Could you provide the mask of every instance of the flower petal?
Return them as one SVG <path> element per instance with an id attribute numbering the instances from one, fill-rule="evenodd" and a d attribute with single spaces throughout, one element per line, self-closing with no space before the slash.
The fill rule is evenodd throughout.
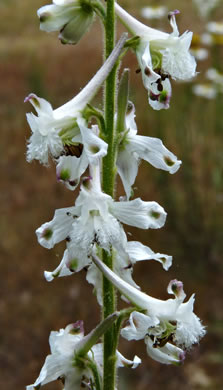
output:
<path id="1" fill-rule="evenodd" d="M 118 219 L 125 224 L 137 227 L 144 229 L 153 228 L 155 229 L 160 228 L 164 225 L 166 218 L 166 213 L 164 209 L 156 202 L 147 202 L 143 201 L 139 198 L 130 201 L 114 202 L 111 206 L 112 212 L 116 217 Z"/>
<path id="2" fill-rule="evenodd" d="M 36 230 L 38 241 L 42 246 L 48 249 L 53 248 L 55 244 L 67 238 L 70 233 L 72 224 L 74 220 L 73 218 L 77 210 L 77 207 L 70 207 L 56 210 L 54 216 L 53 220 L 44 224 Z"/>
<path id="3" fill-rule="evenodd" d="M 116 352 L 117 360 L 117 367 L 126 367 L 134 369 L 138 367 L 139 364 L 141 364 L 141 360 L 138 356 L 134 356 L 133 362 L 132 360 L 130 360 L 126 359 L 119 351 Z"/>
<path id="4" fill-rule="evenodd" d="M 80 179 L 81 175 L 84 173 L 87 168 L 88 164 L 88 161 L 86 155 L 83 151 L 80 157 L 72 156 L 62 156 L 59 158 L 56 170 L 57 178 L 58 181 L 64 182 L 64 183 L 68 189 L 73 190 L 78 186 Z"/>
<path id="5" fill-rule="evenodd" d="M 108 144 L 98 137 L 98 135 L 99 131 L 98 126 L 92 126 L 92 130 L 91 130 L 85 126 L 85 121 L 81 118 L 80 117 L 77 121 L 79 127 L 81 132 L 82 138 L 82 142 L 84 146 L 84 150 L 88 159 L 89 163 L 92 165 L 98 164 L 99 160 L 107 154 L 107 152 Z"/>
<path id="6" fill-rule="evenodd" d="M 44 270 L 44 275 L 45 279 L 49 282 L 53 280 L 54 280 L 54 278 L 66 276 L 72 275 L 72 273 L 68 268 L 66 264 L 67 262 L 68 255 L 68 251 L 66 249 L 63 256 L 63 257 L 59 265 L 53 272 L 45 271 Z"/>
<path id="7" fill-rule="evenodd" d="M 134 263 L 138 261 L 149 260 L 155 260 L 161 263 L 164 269 L 168 270 L 172 264 L 172 256 L 170 256 L 163 254 L 153 252 L 149 247 L 144 245 L 139 242 L 133 241 L 128 241 L 126 250 L 132 262 Z"/>
<path id="8" fill-rule="evenodd" d="M 139 312 L 135 311 L 133 312 L 132 312 L 129 318 L 129 325 L 122 329 L 121 331 L 121 335 L 128 340 L 139 340 L 144 338 L 147 333 L 148 329 L 149 328 L 154 326 L 158 324 L 159 320 L 154 317 L 155 318 L 149 317 L 149 316 Z"/>
<path id="9" fill-rule="evenodd" d="M 126 147 L 126 149 L 118 153 L 117 161 L 116 162 L 118 174 L 120 175 L 125 191 L 127 199 L 131 198 L 132 189 L 132 185 L 134 184 L 138 171 L 138 169 L 139 159 L 135 153 L 132 153 L 128 151 L 128 147 Z"/>
<path id="10" fill-rule="evenodd" d="M 182 363 L 185 357 L 185 352 L 181 349 L 168 342 L 163 347 L 159 347 L 157 348 L 153 346 L 153 342 L 150 338 L 149 335 L 145 340 L 145 341 L 147 348 L 147 352 L 150 357 L 154 360 L 160 363 L 165 364 L 174 364 L 178 365 L 178 364 Z"/>
<path id="11" fill-rule="evenodd" d="M 168 171 L 172 174 L 176 172 L 179 168 L 182 162 L 176 159 L 178 158 L 165 147 L 160 139 L 156 138 L 136 135 L 132 137 L 130 133 L 128 138 L 130 143 L 129 148 L 136 153 L 142 159 L 148 162 L 156 168 L 161 169 Z"/>
<path id="12" fill-rule="evenodd" d="M 200 319 L 193 313 L 194 299 L 194 293 L 187 302 L 180 305 L 177 312 L 177 327 L 175 337 L 177 344 L 185 346 L 187 348 L 191 347 L 191 345 L 198 343 L 200 339 L 204 336 L 206 332 L 205 327 L 201 323 Z"/>

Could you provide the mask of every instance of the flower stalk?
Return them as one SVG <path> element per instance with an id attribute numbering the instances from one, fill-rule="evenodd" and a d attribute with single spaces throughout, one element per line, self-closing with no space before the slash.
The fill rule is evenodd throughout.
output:
<path id="1" fill-rule="evenodd" d="M 114 139 L 115 124 L 114 120 L 115 116 L 115 103 L 116 77 L 117 69 L 115 66 L 107 78 L 105 85 L 105 100 L 104 104 L 105 122 L 105 131 L 104 138 L 108 145 L 107 155 L 103 159 L 102 187 L 103 191 L 112 197 L 114 196 L 115 172 L 115 162 Z M 104 390 L 114 390 L 115 386 L 116 357 L 115 352 L 116 348 L 115 341 L 115 327 L 113 326 L 104 334 L 104 372 L 103 376 L 104 380 L 103 386 Z M 106 58 L 109 56 L 113 49 L 115 44 L 115 15 L 114 0 L 107 0 L 107 10 L 105 28 L 105 54 Z M 116 310 L 116 300 L 114 287 L 110 281 L 103 276 L 103 317 L 105 318 Z M 110 255 L 103 249 L 103 262 L 111 269 L 113 269 L 113 263 L 112 250 Z"/>

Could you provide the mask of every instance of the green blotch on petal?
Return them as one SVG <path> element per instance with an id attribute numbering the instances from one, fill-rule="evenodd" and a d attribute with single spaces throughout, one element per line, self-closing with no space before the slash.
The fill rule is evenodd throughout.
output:
<path id="1" fill-rule="evenodd" d="M 97 154 L 99 152 L 100 148 L 99 147 L 95 145 L 91 145 L 90 149 L 93 154 Z"/>
<path id="2" fill-rule="evenodd" d="M 53 277 L 55 278 L 59 277 L 60 273 L 60 269 L 57 273 L 52 274 Z"/>
<path id="3" fill-rule="evenodd" d="M 91 217 L 100 216 L 100 214 L 99 210 L 91 210 L 89 213 Z"/>
<path id="4" fill-rule="evenodd" d="M 40 108 L 40 104 L 38 99 L 36 97 L 32 97 L 32 101 L 34 105 L 38 108 Z"/>
<path id="5" fill-rule="evenodd" d="M 53 233 L 54 232 L 50 229 L 48 228 L 46 229 L 45 229 L 42 235 L 42 237 L 46 239 L 47 240 L 48 240 L 52 237 Z"/>
<path id="6" fill-rule="evenodd" d="M 165 163 L 169 166 L 171 167 L 172 166 L 176 163 L 169 158 L 171 157 L 165 156 L 164 159 Z"/>
<path id="7" fill-rule="evenodd" d="M 51 15 L 48 13 L 44 13 L 39 17 L 41 18 L 39 18 L 41 23 L 43 23 L 47 21 L 49 19 Z"/>
<path id="8" fill-rule="evenodd" d="M 154 218 L 155 219 L 159 219 L 160 217 L 160 213 L 155 211 L 151 211 L 150 214 L 150 216 Z"/>
<path id="9" fill-rule="evenodd" d="M 40 384 L 36 386 L 34 386 L 34 388 L 35 390 L 39 390 L 41 388 L 41 384 Z"/>
<path id="10" fill-rule="evenodd" d="M 64 181 L 66 181 L 70 179 L 70 171 L 67 169 L 65 169 L 61 171 L 60 175 L 60 179 Z"/>
<path id="11" fill-rule="evenodd" d="M 69 267 L 70 270 L 75 271 L 77 269 L 78 265 L 78 259 L 75 258 L 71 260 Z"/>
<path id="12" fill-rule="evenodd" d="M 176 295 L 178 294 L 178 288 L 177 284 L 172 284 L 171 288 L 175 296 Z"/>
<path id="13" fill-rule="evenodd" d="M 167 99 L 168 95 L 167 91 L 165 90 L 163 90 L 160 94 L 159 99 L 160 103 L 165 103 Z"/>
<path id="14" fill-rule="evenodd" d="M 154 50 L 153 52 L 153 49 L 151 54 L 152 62 L 152 67 L 154 70 L 161 69 L 162 67 L 162 54 L 159 52 Z"/>

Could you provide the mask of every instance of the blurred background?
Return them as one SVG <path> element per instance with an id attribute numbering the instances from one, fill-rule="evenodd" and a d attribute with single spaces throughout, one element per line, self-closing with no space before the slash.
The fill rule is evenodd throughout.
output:
<path id="1" fill-rule="evenodd" d="M 183 280 L 187 297 L 196 292 L 195 310 L 207 328 L 207 334 L 200 344 L 188 352 L 184 365 L 180 367 L 163 366 L 147 357 L 143 341 L 133 342 L 121 341 L 119 350 L 129 359 L 135 354 L 143 358 L 143 364 L 134 371 L 123 369 L 120 373 L 120 389 L 155 390 L 222 389 L 223 377 L 223 264 L 222 253 L 223 231 L 223 83 L 220 72 L 218 80 L 207 80 L 206 71 L 211 67 L 223 73 L 223 37 L 220 23 L 216 31 L 210 31 L 207 22 L 214 21 L 223 22 L 223 2 L 206 1 L 178 0 L 152 1 L 123 0 L 120 4 L 148 25 L 171 32 L 167 17 L 148 19 L 149 11 L 142 13 L 142 8 L 149 5 L 165 5 L 167 10 L 180 9 L 181 13 L 176 19 L 181 33 L 187 29 L 194 32 L 193 48 L 196 52 L 201 46 L 207 50 L 203 60 L 198 62 L 198 76 L 193 82 L 183 83 L 172 82 L 173 92 L 170 110 L 158 112 L 152 111 L 147 102 L 147 93 L 142 84 L 140 75 L 135 72 L 138 67 L 134 54 L 129 52 L 122 65 L 131 69 L 131 80 L 130 97 L 135 102 L 139 133 L 161 138 L 166 146 L 183 161 L 181 169 L 174 175 L 159 171 L 142 161 L 135 187 L 135 195 L 145 200 L 156 200 L 169 212 L 165 227 L 157 231 L 142 231 L 128 228 L 132 240 L 138 240 L 151 247 L 154 251 L 173 255 L 173 267 L 166 273 L 157 262 L 143 262 L 134 267 L 134 278 L 148 294 L 164 299 L 168 298 L 166 287 L 172 278 Z M 24 115 L 32 109 L 29 103 L 23 104 L 24 99 L 31 91 L 50 101 L 55 108 L 72 98 L 94 74 L 101 64 L 103 51 L 100 23 L 96 22 L 91 29 L 76 47 L 63 46 L 57 39 L 57 34 L 48 34 L 40 31 L 36 10 L 49 2 L 42 0 L 0 0 L 0 123 L 1 131 L 0 154 L 1 181 L 0 202 L 0 269 L 1 273 L 0 316 L 0 383 L 4 390 L 22 389 L 35 380 L 49 351 L 48 337 L 51 330 L 58 330 L 79 319 L 84 319 L 86 332 L 98 323 L 100 312 L 90 285 L 86 282 L 84 271 L 71 277 L 57 279 L 48 285 L 43 276 L 44 270 L 54 270 L 61 258 L 64 248 L 62 244 L 49 251 L 38 245 L 34 231 L 43 223 L 51 219 L 56 208 L 71 206 L 74 201 L 74 194 L 55 181 L 55 165 L 47 169 L 36 162 L 26 163 L 26 142 L 31 134 Z M 203 85 L 199 97 L 193 93 L 196 83 Z M 60 382 L 45 387 L 56 390 L 61 388 Z M 123 190 L 119 182 L 118 192 L 123 195 Z M 206 12 L 204 8 L 209 2 L 211 8 Z M 100 96 L 95 100 L 100 105 Z"/>

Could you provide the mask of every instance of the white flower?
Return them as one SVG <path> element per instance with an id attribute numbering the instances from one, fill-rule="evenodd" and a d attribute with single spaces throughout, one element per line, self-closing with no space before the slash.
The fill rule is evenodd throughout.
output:
<path id="1" fill-rule="evenodd" d="M 203 97 L 210 100 L 214 99 L 217 95 L 217 90 L 215 86 L 210 84 L 195 84 L 192 89 L 193 93 L 198 96 Z"/>
<path id="2" fill-rule="evenodd" d="M 126 127 L 123 132 L 123 136 L 119 146 L 119 149 L 116 163 L 118 171 L 123 183 L 127 197 L 128 199 L 131 195 L 131 187 L 134 183 L 137 175 L 139 160 L 144 159 L 156 168 L 165 170 L 172 174 L 178 170 L 181 164 L 181 161 L 165 147 L 160 139 L 144 136 L 137 135 L 137 127 L 134 119 L 135 117 L 135 108 L 133 104 L 129 102 L 129 109 L 126 118 L 125 125 Z"/>
<path id="3" fill-rule="evenodd" d="M 166 15 L 167 13 L 167 7 L 163 6 L 149 6 L 142 8 L 141 13 L 142 16 L 147 19 L 160 19 Z"/>
<path id="4" fill-rule="evenodd" d="M 131 201 L 114 202 L 112 198 L 101 191 L 100 178 L 100 166 L 93 166 L 91 169 L 91 178 L 82 184 L 80 193 L 77 199 L 74 207 L 67 208 L 56 210 L 53 220 L 42 225 L 36 232 L 40 244 L 49 249 L 59 242 L 66 239 L 68 251 L 61 262 L 60 269 L 66 264 L 71 271 L 79 270 L 86 266 L 90 262 L 89 257 L 93 249 L 95 244 L 109 252 L 112 245 L 120 254 L 124 254 L 127 240 L 122 226 L 120 222 L 133 226 L 145 229 L 152 228 L 158 229 L 164 225 L 166 217 L 166 213 L 162 207 L 156 202 L 145 202 L 138 198 Z M 51 276 L 59 276 L 57 268 Z"/>
<path id="5" fill-rule="evenodd" d="M 204 336 L 205 330 L 197 316 L 193 313 L 194 295 L 185 303 L 183 303 L 185 296 L 182 282 L 175 280 L 171 281 L 168 287 L 168 293 L 175 295 L 175 299 L 170 299 L 163 301 L 149 296 L 130 285 L 124 281 L 112 271 L 97 257 L 93 255 L 93 259 L 95 263 L 103 273 L 125 297 L 139 308 L 145 312 L 143 313 L 136 311 L 132 312 L 129 319 L 129 325 L 121 331 L 122 336 L 130 340 L 134 339 L 138 340 L 144 338 L 147 344 L 147 349 L 149 349 L 152 357 L 154 351 L 150 348 L 161 348 L 162 353 L 159 361 L 167 364 L 171 363 L 172 352 L 179 363 L 182 359 L 183 350 L 172 348 L 170 343 L 174 343 L 178 346 L 185 348 L 189 348 L 194 344 L 199 342 L 200 338 Z M 160 354 L 155 354 L 157 361 Z M 166 354 L 166 361 L 163 361 L 164 355 Z"/>
<path id="6" fill-rule="evenodd" d="M 207 25 L 207 30 L 209 33 L 219 35 L 223 35 L 223 22 L 210 21 Z"/>
<path id="7" fill-rule="evenodd" d="M 216 69 L 214 68 L 209 68 L 206 73 L 206 78 L 214 83 L 219 90 L 223 91 L 223 74 Z"/>
<path id="8" fill-rule="evenodd" d="M 164 255 L 166 254 L 155 253 L 148 247 L 144 245 L 139 242 L 133 241 L 127 242 L 125 250 L 127 252 L 120 255 L 119 252 L 113 251 L 113 271 L 123 280 L 136 288 L 140 288 L 134 281 L 132 278 L 133 266 L 137 261 L 154 260 L 160 262 L 165 270 L 168 270 L 172 263 L 172 256 Z M 97 297 L 98 303 L 102 306 L 102 274 L 93 262 L 88 268 L 86 278 L 88 282 L 94 285 L 95 290 Z"/>
<path id="9" fill-rule="evenodd" d="M 180 11 L 174 11 L 169 13 L 170 24 L 173 30 L 171 34 L 165 33 L 147 26 L 141 23 L 130 15 L 115 2 L 116 14 L 131 33 L 141 38 L 136 49 L 136 53 L 142 73 L 143 82 L 145 87 L 149 93 L 149 102 L 152 107 L 157 110 L 164 108 L 168 108 L 171 95 L 171 87 L 168 77 L 178 80 L 188 80 L 195 76 L 196 72 L 196 61 L 189 51 L 192 38 L 192 32 L 187 31 L 179 37 L 179 33 L 175 19 L 175 15 Z"/>
<path id="10" fill-rule="evenodd" d="M 102 344 L 95 344 L 85 355 L 81 365 L 78 364 L 78 360 L 76 358 L 83 347 L 84 343 L 89 343 L 91 337 L 94 338 L 93 331 L 88 335 L 84 337 L 83 322 L 79 321 L 74 324 L 69 325 L 64 329 L 62 329 L 58 332 L 52 331 L 49 339 L 51 354 L 48 355 L 42 368 L 39 376 L 33 385 L 27 386 L 27 390 L 34 390 L 39 387 L 60 378 L 64 384 L 64 390 L 79 390 L 81 386 L 88 383 L 90 384 L 90 380 L 94 381 L 94 377 L 88 365 L 91 360 L 96 367 L 99 377 L 100 382 L 102 381 L 103 359 L 103 349 Z M 116 350 L 117 360 L 117 368 L 127 366 L 135 369 L 141 362 L 141 361 L 136 355 L 132 361 L 127 359 Z"/>
<path id="11" fill-rule="evenodd" d="M 202 17 L 207 17 L 210 12 L 216 7 L 219 2 L 219 0 L 193 0 L 199 12 Z"/>
<path id="12" fill-rule="evenodd" d="M 86 31 L 88 30 L 92 23 L 94 18 L 94 12 L 92 7 L 89 1 L 81 0 L 53 0 L 53 4 L 44 6 L 40 8 L 37 12 L 37 14 L 40 20 L 40 29 L 49 32 L 56 31 L 60 30 L 59 38 L 62 43 L 75 44 L 79 41 Z"/>
<path id="13" fill-rule="evenodd" d="M 77 322 L 77 323 L 69 325 L 64 329 L 62 329 L 58 332 L 52 331 L 49 338 L 49 341 L 51 352 L 47 357 L 38 377 L 34 384 L 27 386 L 27 390 L 33 390 L 38 387 L 58 379 L 59 377 L 64 383 L 64 390 L 79 390 L 82 382 L 82 377 L 92 378 L 91 372 L 86 366 L 83 370 L 74 364 L 75 352 L 77 352 L 79 347 L 79 343 L 84 339 L 83 325 L 81 321 Z M 87 356 L 92 359 L 93 357 L 90 351 Z"/>
<path id="14" fill-rule="evenodd" d="M 126 34 L 124 34 L 109 57 L 97 73 L 80 93 L 68 102 L 60 107 L 54 110 L 50 104 L 44 99 L 40 98 L 33 94 L 31 94 L 24 100 L 31 102 L 37 112 L 37 116 L 32 113 L 27 114 L 27 119 L 31 129 L 32 134 L 28 142 L 27 151 L 27 161 L 29 162 L 35 159 L 44 164 L 48 164 L 48 157 L 49 153 L 55 158 L 59 157 L 64 150 L 64 145 L 71 145 L 76 142 L 78 145 L 80 142 L 80 134 L 86 138 L 86 131 L 83 124 L 77 123 L 77 120 L 82 117 L 82 112 L 86 106 L 91 100 L 107 77 L 114 65 L 122 49 L 127 37 Z"/>

